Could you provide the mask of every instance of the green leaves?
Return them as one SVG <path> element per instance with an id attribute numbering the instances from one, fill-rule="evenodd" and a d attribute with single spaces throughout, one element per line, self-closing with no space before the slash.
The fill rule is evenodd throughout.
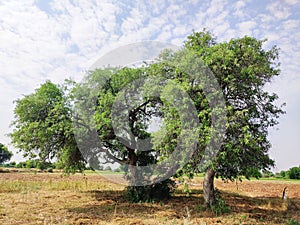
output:
<path id="1" fill-rule="evenodd" d="M 243 175 L 247 176 L 254 172 L 251 168 L 258 170 L 264 169 L 274 165 L 274 161 L 269 158 L 268 153 L 270 146 L 268 139 L 268 128 L 277 124 L 278 117 L 284 112 L 280 107 L 276 105 L 277 95 L 264 91 L 264 85 L 271 81 L 271 78 L 279 75 L 278 48 L 275 46 L 268 50 L 263 49 L 262 46 L 265 41 L 246 36 L 242 38 L 232 39 L 229 42 L 217 43 L 210 33 L 204 30 L 203 32 L 195 32 L 189 36 L 185 44 L 185 48 L 195 51 L 199 58 L 201 58 L 212 71 L 214 75 L 217 79 L 225 97 L 227 106 L 227 128 L 225 140 L 219 152 L 218 156 L 214 161 L 213 165 L 218 175 L 225 179 L 234 179 Z M 198 116 L 201 122 L 201 131 L 207 131 L 206 135 L 209 136 L 211 113 L 205 97 L 189 81 L 185 81 L 185 87 L 189 87 L 189 92 L 193 99 L 198 112 Z M 205 138 L 199 138 L 200 142 L 199 147 L 204 148 L 206 144 Z M 201 154 L 196 154 L 195 157 L 201 157 Z M 197 172 L 197 167 L 194 167 L 194 171 Z"/>
<path id="2" fill-rule="evenodd" d="M 64 92 L 73 93 L 65 86 L 61 87 L 48 81 L 47 81 L 33 93 L 22 98 L 16 101 L 16 106 L 14 112 L 15 116 L 14 129 L 10 136 L 14 145 L 25 155 L 33 158 L 37 157 L 42 161 L 52 160 L 55 157 L 63 163 L 66 169 L 75 168 L 80 169 L 84 165 L 84 161 L 77 147 L 73 132 L 72 121 L 70 98 L 67 97 Z"/>

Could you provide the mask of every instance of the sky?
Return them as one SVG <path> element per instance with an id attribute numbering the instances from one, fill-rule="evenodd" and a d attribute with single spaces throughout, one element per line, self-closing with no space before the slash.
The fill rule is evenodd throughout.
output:
<path id="1" fill-rule="evenodd" d="M 45 81 L 50 80 L 56 83 L 60 83 L 67 78 L 72 78 L 79 81 L 84 77 L 85 73 L 98 58 L 111 50 L 124 45 L 147 40 L 164 42 L 181 46 L 188 35 L 195 31 L 202 31 L 204 27 L 217 37 L 218 42 L 228 41 L 232 38 L 238 38 L 246 35 L 261 39 L 269 39 L 263 46 L 267 49 L 276 44 L 280 49 L 281 75 L 273 80 L 267 89 L 278 94 L 280 98 L 279 104 L 284 102 L 288 105 L 284 109 L 287 113 L 280 118 L 280 124 L 270 131 L 269 137 L 272 144 L 270 154 L 277 164 L 273 171 L 285 170 L 291 167 L 300 165 L 300 87 L 300 15 L 300 0 L 246 0 L 242 1 L 202 0 L 176 0 L 172 1 L 156 0 L 100 0 L 73 1 L 69 0 L 0 0 L 0 83 L 1 87 L 0 106 L 0 142 L 8 146 L 9 150 L 16 152 L 7 135 L 13 130 L 10 126 L 13 119 L 14 100 L 31 93 Z M 15 154 L 13 160 L 18 161 L 23 160 L 21 154 Z"/>

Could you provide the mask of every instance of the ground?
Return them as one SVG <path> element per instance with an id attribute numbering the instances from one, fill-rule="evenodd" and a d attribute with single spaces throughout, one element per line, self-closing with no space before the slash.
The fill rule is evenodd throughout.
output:
<path id="1" fill-rule="evenodd" d="M 129 203 L 124 200 L 123 194 L 124 186 L 106 179 L 98 174 L 77 174 L 66 177 L 58 173 L 14 172 L 0 173 L 0 224 L 6 225 L 11 224 L 59 224 L 63 225 L 76 224 L 123 224 L 140 225 L 147 224 L 151 225 L 164 224 L 238 224 L 297 224 L 300 220 L 300 182 L 276 180 L 256 180 L 225 183 L 221 180 L 215 180 L 215 186 L 220 192 L 222 197 L 228 205 L 229 211 L 221 215 L 206 209 L 203 203 L 202 186 L 203 178 L 196 178 L 190 184 L 191 196 L 187 197 L 183 191 L 183 187 L 179 186 L 172 199 L 161 202 L 143 203 Z M 287 187 L 288 200 L 281 200 L 283 188 Z"/>

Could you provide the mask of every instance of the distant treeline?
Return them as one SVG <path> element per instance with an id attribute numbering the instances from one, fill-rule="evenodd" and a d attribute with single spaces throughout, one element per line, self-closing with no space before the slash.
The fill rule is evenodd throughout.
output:
<path id="1" fill-rule="evenodd" d="M 50 170 L 48 171 L 55 169 L 61 169 L 59 165 L 60 164 L 49 162 L 42 162 L 38 160 L 25 160 L 27 161 L 16 163 L 17 162 L 12 162 L 4 164 L 0 164 L 0 167 L 13 168 L 34 168 L 42 170 Z"/>
<path id="2" fill-rule="evenodd" d="M 283 178 L 296 179 L 300 179 L 300 165 L 297 167 L 293 167 L 286 171 L 282 171 L 277 174 L 278 175 Z"/>
<path id="3" fill-rule="evenodd" d="M 50 172 L 54 169 L 59 169 L 57 170 L 63 169 L 63 166 L 56 162 L 42 162 L 38 160 L 25 160 L 27 161 L 16 163 L 17 162 L 12 162 L 4 164 L 0 164 L 0 167 L 15 168 L 34 168 L 42 170 L 46 170 Z M 253 173 L 253 177 L 270 178 L 272 177 L 277 178 L 296 179 L 300 179 L 300 164 L 299 167 L 293 167 L 291 168 L 286 171 L 282 170 L 282 171 L 275 173 L 270 172 L 272 171 L 264 171 L 259 174 L 260 175 L 254 174 Z M 101 171 L 105 171 L 124 172 L 125 170 L 122 165 L 118 168 L 113 169 L 109 166 L 103 167 L 105 166 L 99 166 L 99 170 Z M 93 168 L 87 166 L 85 170 L 93 170 Z"/>
<path id="4" fill-rule="evenodd" d="M 60 163 L 56 162 L 43 162 L 39 160 L 30 160 L 30 159 L 23 162 L 15 163 L 17 162 L 4 163 L 6 164 L 0 164 L 0 167 L 11 168 L 29 168 L 27 169 L 33 168 L 41 170 L 46 170 L 50 172 L 54 169 L 62 170 L 63 168 L 63 167 Z M 122 172 L 124 169 L 123 170 L 122 166 L 119 168 L 113 169 L 109 166 L 103 167 L 105 166 L 99 166 L 99 170 L 103 171 L 107 171 Z M 89 170 L 94 170 L 94 169 L 88 166 L 84 169 Z"/>
<path id="5" fill-rule="evenodd" d="M 283 170 L 274 174 L 275 173 L 269 172 L 271 171 L 263 172 L 261 173 L 261 177 L 267 178 L 270 177 L 278 178 L 295 179 L 300 179 L 300 164 L 299 167 L 294 167 L 290 168 L 286 171 Z"/>

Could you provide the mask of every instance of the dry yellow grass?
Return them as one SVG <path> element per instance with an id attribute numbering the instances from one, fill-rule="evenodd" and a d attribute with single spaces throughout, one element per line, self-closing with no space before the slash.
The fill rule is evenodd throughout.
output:
<path id="1" fill-rule="evenodd" d="M 96 174 L 83 175 L 79 174 L 64 177 L 56 173 L 51 174 L 43 173 L 0 173 L 0 224 L 59 224 L 63 225 L 78 224 L 134 224 L 138 225 L 147 224 L 151 225 L 162 224 L 255 224 L 286 224 L 287 219 L 300 220 L 300 183 L 273 181 L 245 181 L 238 184 L 238 191 L 235 183 L 224 183 L 220 180 L 216 180 L 216 187 L 220 190 L 230 208 L 230 212 L 220 216 L 216 216 L 211 212 L 204 209 L 201 186 L 202 179 L 198 178 L 193 181 L 192 187 L 192 196 L 188 198 L 182 192 L 182 186 L 177 190 L 173 198 L 167 201 L 154 203 L 141 203 L 133 204 L 125 201 L 122 193 L 124 186 L 110 182 Z M 288 186 L 289 201 L 281 201 L 281 192 L 284 186 Z"/>

